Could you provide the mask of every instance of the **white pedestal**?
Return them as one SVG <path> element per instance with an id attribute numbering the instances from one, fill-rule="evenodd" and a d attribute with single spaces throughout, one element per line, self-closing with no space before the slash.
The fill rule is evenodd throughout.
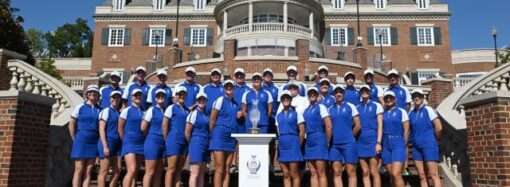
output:
<path id="1" fill-rule="evenodd" d="M 239 186 L 248 187 L 269 187 L 269 168 L 270 164 L 269 151 L 269 142 L 277 136 L 274 134 L 232 134 L 232 137 L 236 138 L 238 142 L 239 146 Z"/>

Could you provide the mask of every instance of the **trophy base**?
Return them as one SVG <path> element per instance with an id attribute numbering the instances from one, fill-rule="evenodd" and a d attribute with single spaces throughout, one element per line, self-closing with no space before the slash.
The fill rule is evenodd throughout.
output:
<path id="1" fill-rule="evenodd" d="M 249 131 L 251 134 L 259 134 L 260 133 L 260 129 L 258 128 L 250 128 Z"/>

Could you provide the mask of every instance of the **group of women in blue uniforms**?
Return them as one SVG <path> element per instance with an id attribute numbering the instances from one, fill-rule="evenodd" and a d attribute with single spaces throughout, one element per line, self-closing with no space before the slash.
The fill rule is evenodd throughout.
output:
<path id="1" fill-rule="evenodd" d="M 440 186 L 437 170 L 439 155 L 438 141 L 440 137 L 441 124 L 432 108 L 426 105 L 423 90 L 413 90 L 412 94 L 404 87 L 399 84 L 399 74 L 395 69 L 388 72 L 389 88 L 384 91 L 374 83 L 374 72 L 368 69 L 364 74 L 365 84 L 358 89 L 354 86 L 355 74 L 349 71 L 343 76 L 346 86 L 334 85 L 327 79 L 328 70 L 326 66 L 319 67 L 317 85 L 308 88 L 301 82 L 296 81 L 297 69 L 294 65 L 286 69 L 290 81 L 279 88 L 272 82 L 273 74 L 270 69 L 252 75 L 251 88 L 245 81 L 245 71 L 238 67 L 234 72 L 234 80 L 221 81 L 221 71 L 215 68 L 211 72 L 210 82 L 203 87 L 195 82 L 196 71 L 191 66 L 185 70 L 187 80 L 171 89 L 166 84 L 166 71 L 158 71 L 156 75 L 160 81 L 157 85 L 149 86 L 144 82 L 145 70 L 142 66 L 136 69 L 135 81 L 122 90 L 116 85 L 117 74 L 111 73 L 112 85 L 99 89 L 95 86 L 89 86 L 85 93 L 86 101 L 74 110 L 69 128 L 71 136 L 74 141 L 71 156 L 75 161 L 73 187 L 89 183 L 90 171 L 96 158 L 100 158 L 99 186 L 106 186 L 105 176 L 111 167 L 114 175 L 110 180 L 110 187 L 118 183 L 121 158 L 126 162 L 126 172 L 121 185 L 131 186 L 140 167 L 145 159 L 144 186 L 160 186 L 166 162 L 165 186 L 179 186 L 181 171 L 187 159 L 190 164 L 190 186 L 204 186 L 204 175 L 212 156 L 215 168 L 213 183 L 216 187 L 229 186 L 230 168 L 235 161 L 236 140 L 231 137 L 231 133 L 245 133 L 253 127 L 251 123 L 256 120 L 261 133 L 273 133 L 273 128 L 278 135 L 278 159 L 284 175 L 284 186 L 301 186 L 301 172 L 304 161 L 310 172 L 310 185 L 322 187 L 331 182 L 336 186 L 342 186 L 342 172 L 346 170 L 349 187 L 357 186 L 356 165 L 361 165 L 364 186 L 381 186 L 379 171 L 381 160 L 391 177 L 393 186 L 404 186 L 401 174 L 405 166 L 408 140 L 412 138 L 413 154 L 420 176 L 422 186 L 427 186 L 429 177 L 435 186 Z M 253 111 L 259 112 L 259 118 L 251 120 Z"/>

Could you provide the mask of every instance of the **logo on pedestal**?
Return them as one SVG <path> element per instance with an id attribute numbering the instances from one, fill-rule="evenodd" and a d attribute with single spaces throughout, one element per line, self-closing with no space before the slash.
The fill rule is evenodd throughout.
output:
<path id="1" fill-rule="evenodd" d="M 259 170 L 261 166 L 261 162 L 258 160 L 256 155 L 251 155 L 251 159 L 247 161 L 246 165 L 247 165 L 248 170 L 251 175 L 257 175 L 257 173 Z"/>

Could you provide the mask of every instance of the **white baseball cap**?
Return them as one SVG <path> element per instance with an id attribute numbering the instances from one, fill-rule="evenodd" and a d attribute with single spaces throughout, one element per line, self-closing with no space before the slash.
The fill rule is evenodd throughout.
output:
<path id="1" fill-rule="evenodd" d="M 355 78 L 355 74 L 353 72 L 349 71 L 344 74 L 344 78 L 345 78 L 350 75 L 354 76 Z"/>
<path id="2" fill-rule="evenodd" d="M 289 65 L 291 66 L 288 66 L 286 70 L 287 72 L 293 70 L 291 71 L 296 71 L 297 73 L 297 67 L 293 65 Z"/>
<path id="3" fill-rule="evenodd" d="M 395 93 L 393 91 L 389 90 L 387 91 L 385 91 L 383 95 L 384 97 L 389 96 L 395 97 Z"/>
<path id="4" fill-rule="evenodd" d="M 324 70 L 329 71 L 329 68 L 327 66 L 323 65 L 322 65 L 318 67 L 318 71 Z"/>
<path id="5" fill-rule="evenodd" d="M 318 89 L 314 86 L 311 86 L 313 87 L 310 87 L 307 89 L 307 93 L 311 92 L 309 91 L 314 91 L 318 93 L 319 93 Z"/>
<path id="6" fill-rule="evenodd" d="M 165 90 L 163 89 L 158 89 L 157 91 L 156 89 L 155 95 L 157 95 L 161 93 L 165 94 L 166 95 L 167 94 Z"/>
<path id="7" fill-rule="evenodd" d="M 363 89 L 368 89 L 370 92 L 371 89 L 369 85 L 362 85 L 359 90 L 361 91 Z"/>
<path id="8" fill-rule="evenodd" d="M 120 72 L 116 71 L 114 71 L 110 73 L 110 77 L 111 77 L 115 76 L 120 78 L 121 76 Z"/>
<path id="9" fill-rule="evenodd" d="M 92 85 L 88 85 L 86 90 L 85 93 L 87 93 L 93 91 L 99 93 L 99 89 L 97 85 L 93 84 Z"/>
<path id="10" fill-rule="evenodd" d="M 186 72 L 191 72 L 196 73 L 196 71 L 194 67 L 190 66 L 186 68 L 185 71 Z"/>
<path id="11" fill-rule="evenodd" d="M 364 76 L 365 75 L 371 74 L 374 75 L 374 73 L 373 69 L 369 68 L 370 69 L 366 69 L 364 72 Z"/>
<path id="12" fill-rule="evenodd" d="M 167 71 L 163 70 L 165 69 L 161 69 L 157 71 L 156 75 L 159 75 L 157 76 L 162 75 L 168 76 L 167 75 Z"/>
<path id="13" fill-rule="evenodd" d="M 114 90 L 116 91 L 113 91 L 110 93 L 110 97 L 112 97 L 116 95 L 120 95 L 119 96 L 123 94 L 119 91 L 118 90 Z"/>
<path id="14" fill-rule="evenodd" d="M 287 87 L 294 86 L 298 87 L 299 90 L 299 83 L 298 85 L 297 81 L 292 80 L 287 83 Z"/>
<path id="15" fill-rule="evenodd" d="M 245 72 L 243 68 L 236 68 L 234 71 L 234 75 L 238 73 L 246 74 L 245 73 Z"/>
<path id="16" fill-rule="evenodd" d="M 292 97 L 290 91 L 286 90 L 285 89 L 282 93 L 281 91 L 279 98 L 281 98 L 286 95 L 290 97 Z"/>
<path id="17" fill-rule="evenodd" d="M 229 84 L 231 84 L 233 87 L 235 85 L 234 81 L 230 79 L 225 81 L 224 81 L 223 85 L 224 87 L 228 85 Z"/>
<path id="18" fill-rule="evenodd" d="M 182 86 L 178 86 L 175 88 L 175 92 L 176 94 L 182 92 L 187 92 L 187 91 L 186 87 Z"/>
<path id="19" fill-rule="evenodd" d="M 320 84 L 324 82 L 330 83 L 330 80 L 327 78 L 323 78 L 319 80 L 319 82 Z"/>
<path id="20" fill-rule="evenodd" d="M 388 71 L 387 76 L 392 75 L 392 74 L 395 75 L 399 76 L 399 74 L 398 70 L 394 69 L 390 69 L 392 70 Z"/>
<path id="21" fill-rule="evenodd" d="M 135 70 L 135 72 L 142 71 L 146 72 L 146 68 L 142 66 L 138 66 Z"/>
<path id="22" fill-rule="evenodd" d="M 342 93 L 346 90 L 345 89 L 343 85 L 338 84 L 334 86 L 333 91 L 334 92 L 339 89 L 340 89 Z"/>
<path id="23" fill-rule="evenodd" d="M 197 100 L 201 98 L 201 97 L 205 97 L 203 98 L 207 99 L 207 95 L 203 92 L 201 91 L 197 94 L 196 98 Z"/>
<path id="24" fill-rule="evenodd" d="M 132 90 L 131 95 L 134 95 L 138 93 L 142 93 L 144 92 L 140 89 L 136 88 L 137 89 Z"/>
<path id="25" fill-rule="evenodd" d="M 254 79 L 256 77 L 262 78 L 262 74 L 257 72 L 256 72 L 252 75 L 252 79 Z"/>
<path id="26" fill-rule="evenodd" d="M 266 73 L 270 73 L 273 74 L 273 73 L 272 69 L 268 68 L 267 68 L 263 70 L 262 74 L 265 75 Z"/>
<path id="27" fill-rule="evenodd" d="M 416 94 L 425 95 L 425 92 L 421 89 L 414 89 L 411 94 Z"/>
<path id="28" fill-rule="evenodd" d="M 210 72 L 210 74 L 213 74 L 215 72 L 220 74 L 221 76 L 222 73 L 220 69 L 218 68 L 213 68 Z"/>

